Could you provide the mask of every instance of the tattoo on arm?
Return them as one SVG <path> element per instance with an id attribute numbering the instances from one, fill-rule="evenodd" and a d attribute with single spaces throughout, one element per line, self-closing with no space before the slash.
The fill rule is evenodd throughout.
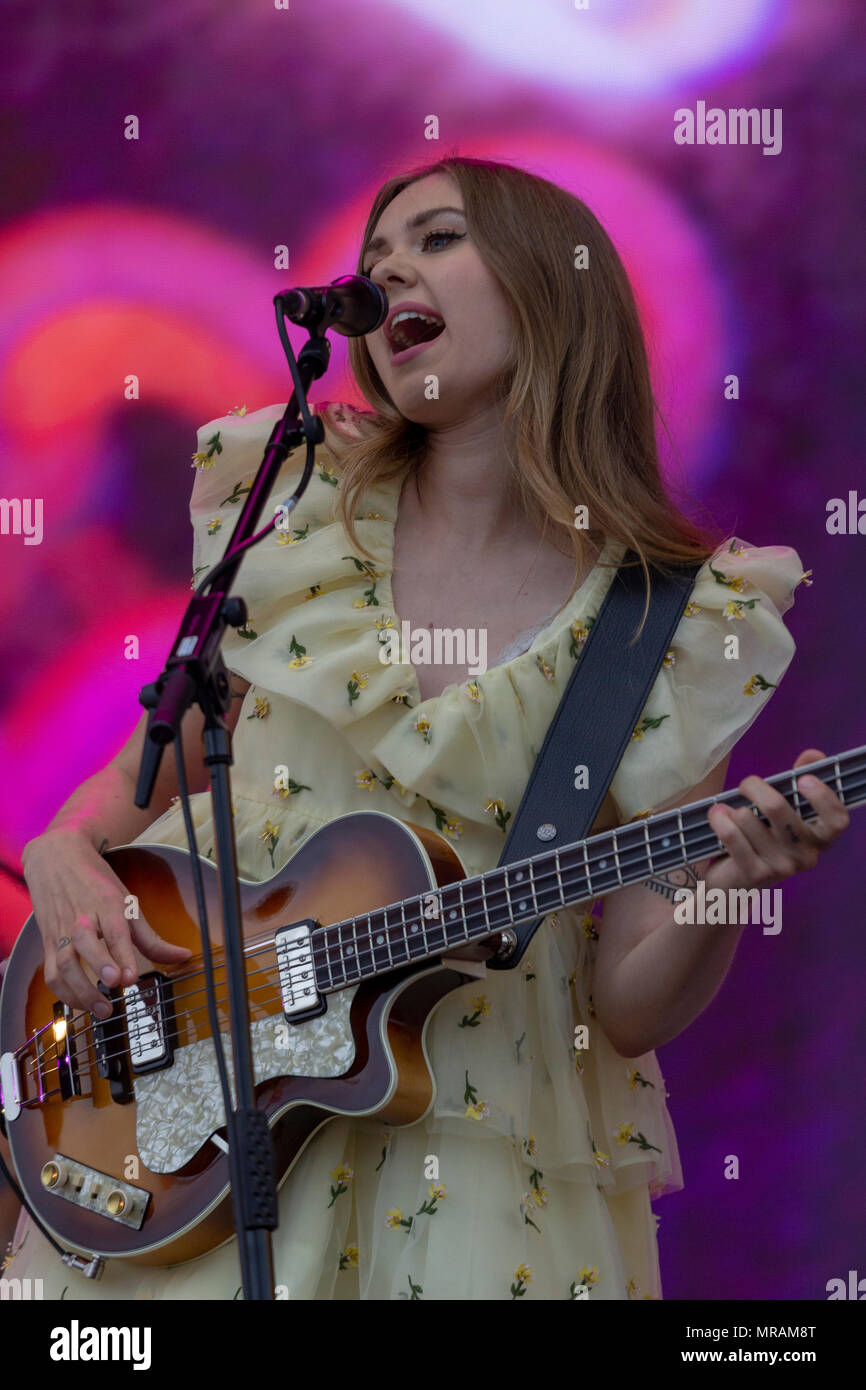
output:
<path id="1" fill-rule="evenodd" d="M 57 947 L 58 950 L 66 947 L 71 945 L 71 938 L 67 936 L 64 936 L 59 939 Z"/>
<path id="2" fill-rule="evenodd" d="M 654 876 L 644 881 L 643 886 L 658 893 L 674 903 L 677 890 L 685 888 L 694 891 L 701 876 L 692 865 L 684 865 L 671 870 L 663 874 Z"/>

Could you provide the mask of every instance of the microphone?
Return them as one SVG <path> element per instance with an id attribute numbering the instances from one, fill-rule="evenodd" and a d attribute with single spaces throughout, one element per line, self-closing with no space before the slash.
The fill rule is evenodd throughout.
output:
<path id="1" fill-rule="evenodd" d="M 346 336 L 362 336 L 374 331 L 384 323 L 389 310 L 387 295 L 382 289 L 364 276 L 348 275 L 337 279 L 326 286 L 306 287 L 285 290 L 274 297 L 274 302 L 281 301 L 283 311 L 292 322 L 322 334 L 330 327 Z"/>

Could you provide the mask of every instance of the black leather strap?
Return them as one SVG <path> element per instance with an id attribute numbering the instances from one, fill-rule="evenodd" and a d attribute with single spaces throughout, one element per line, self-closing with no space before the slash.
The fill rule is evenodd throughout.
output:
<path id="1" fill-rule="evenodd" d="M 546 849 L 572 845 L 588 836 L 618 766 L 635 729 L 691 593 L 700 563 L 670 573 L 652 572 L 651 601 L 643 631 L 636 643 L 631 640 L 638 628 L 645 601 L 644 573 L 641 565 L 619 570 L 611 583 L 549 727 L 503 849 L 499 865 L 535 856 Z M 518 946 L 506 959 L 488 959 L 487 968 L 509 969 L 518 964 L 542 918 L 514 926 Z M 581 765 L 587 767 L 586 787 L 575 789 L 576 771 Z M 623 561 L 636 558 L 629 551 Z"/>

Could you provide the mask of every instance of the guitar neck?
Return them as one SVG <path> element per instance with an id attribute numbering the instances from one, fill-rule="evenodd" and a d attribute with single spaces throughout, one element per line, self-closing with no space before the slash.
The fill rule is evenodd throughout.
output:
<path id="1" fill-rule="evenodd" d="M 319 992 L 325 994 L 408 963 L 435 957 L 520 923 L 644 880 L 725 850 L 707 822 L 707 809 L 717 803 L 739 808 L 752 803 L 734 789 L 585 839 L 573 844 L 518 861 L 323 928 L 315 933 L 316 978 Z M 796 779 L 808 772 L 830 786 L 848 809 L 866 801 L 866 750 L 865 746 L 766 779 L 805 822 L 816 819 L 817 813 L 797 788 Z"/>

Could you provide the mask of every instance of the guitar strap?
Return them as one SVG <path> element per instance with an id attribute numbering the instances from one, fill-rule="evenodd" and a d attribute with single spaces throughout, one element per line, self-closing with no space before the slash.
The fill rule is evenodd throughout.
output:
<path id="1" fill-rule="evenodd" d="M 644 629 L 634 642 L 647 594 L 641 565 L 619 569 L 609 587 L 545 737 L 498 862 L 500 866 L 537 855 L 547 848 L 565 847 L 587 837 L 640 717 L 684 610 L 701 565 L 697 563 L 666 572 L 653 570 L 650 602 Z M 544 916 L 511 927 L 517 938 L 516 949 L 505 959 L 489 958 L 487 969 L 510 969 L 517 965 Z M 585 766 L 584 789 L 576 789 L 577 771 Z M 627 551 L 623 563 L 637 558 L 632 551 Z"/>

